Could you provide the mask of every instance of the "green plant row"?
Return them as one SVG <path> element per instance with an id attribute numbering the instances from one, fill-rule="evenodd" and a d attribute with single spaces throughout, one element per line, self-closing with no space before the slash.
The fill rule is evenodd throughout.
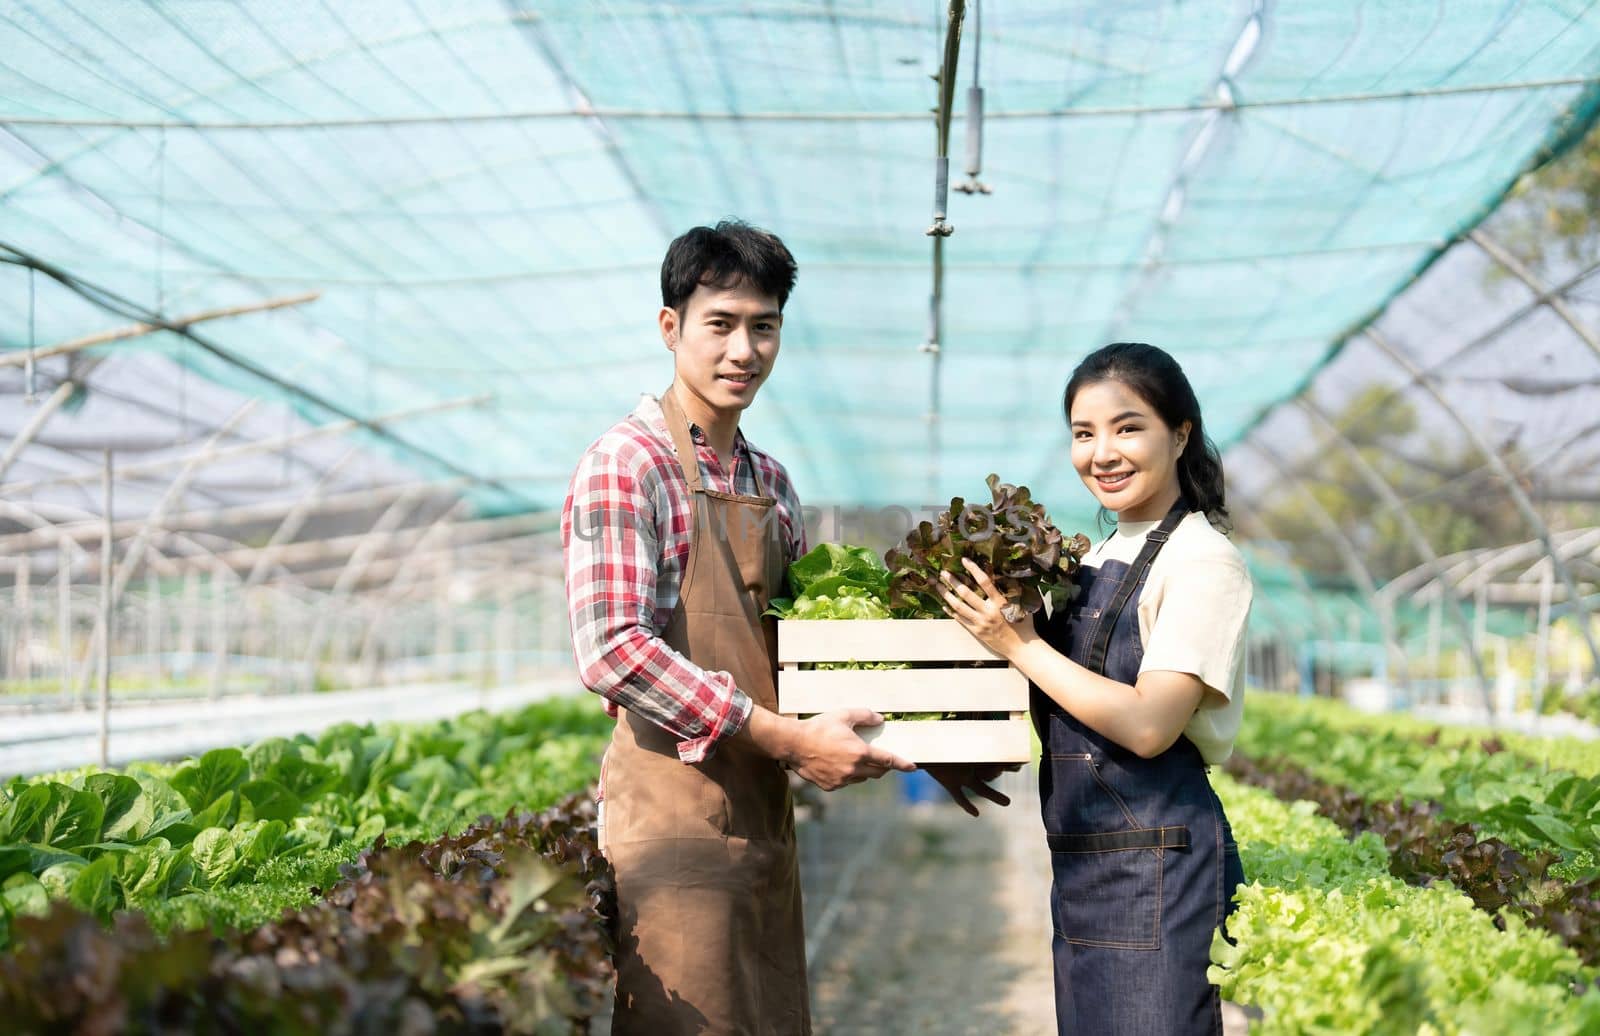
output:
<path id="1" fill-rule="evenodd" d="M 1479 825 L 1483 832 L 1527 852 L 1552 851 L 1563 857 L 1557 873 L 1572 880 L 1600 872 L 1600 776 L 1538 765 L 1495 740 L 1445 742 L 1446 734 L 1420 734 L 1405 717 L 1363 717 L 1335 703 L 1257 694 L 1247 708 L 1237 743 L 1240 753 L 1257 759 L 1280 758 L 1293 762 L 1314 776 L 1373 800 L 1400 797 L 1408 802 L 1436 802 L 1446 819 Z"/>
<path id="2" fill-rule="evenodd" d="M 18 919 L 14 952 L 0 956 L 0 1010 L 5 1032 L 24 1036 L 75 1033 L 319 1036 L 336 1033 L 526 1034 L 530 1036 L 576 1036 L 586 1032 L 610 991 L 605 920 L 614 916 L 614 884 L 592 836 L 596 813 L 592 799 L 576 796 L 537 814 L 521 813 L 497 821 L 486 817 L 460 835 L 402 845 L 378 843 L 345 869 L 345 877 L 326 897 L 253 930 L 221 933 L 175 932 L 161 938 L 138 913 L 120 913 L 110 929 L 69 903 L 54 903 L 45 916 Z"/>
<path id="3" fill-rule="evenodd" d="M 1268 791 L 1284 801 L 1312 801 L 1318 812 L 1352 835 L 1371 831 L 1387 848 L 1389 873 L 1411 884 L 1424 885 L 1445 880 L 1470 897 L 1477 907 L 1487 912 L 1514 911 L 1535 927 L 1553 932 L 1588 965 L 1600 965 L 1600 877 L 1566 882 L 1550 873 L 1561 857 L 1551 852 L 1524 854 L 1495 837 L 1483 838 L 1477 825 L 1443 820 L 1435 803 L 1367 799 L 1339 786 L 1322 781 L 1291 762 L 1276 758 L 1255 761 L 1236 752 L 1227 762 L 1227 772 L 1233 778 Z"/>
<path id="4" fill-rule="evenodd" d="M 249 928 L 313 897 L 338 877 L 339 868 L 386 831 L 391 839 L 430 838 L 458 828 L 480 814 L 543 806 L 593 781 L 609 723 L 595 701 L 585 698 L 552 700 L 509 714 L 474 713 L 424 725 L 338 725 L 318 737 L 270 738 L 243 749 L 225 747 L 179 764 L 136 764 L 121 772 L 86 772 L 32 780 L 13 779 L 0 789 L 0 946 L 15 914 L 40 914 L 51 900 L 67 900 L 102 920 L 123 909 L 143 910 L 158 931 L 174 928 Z"/>
<path id="5" fill-rule="evenodd" d="M 1508 915 L 1500 924 L 1447 884 L 1413 887 L 1390 875 L 1383 843 L 1369 832 L 1350 839 L 1309 802 L 1288 803 L 1217 773 L 1212 779 L 1230 817 L 1249 883 L 1238 891 L 1238 908 L 1227 923 L 1233 945 L 1219 935 L 1213 945 L 1211 977 L 1227 999 L 1260 1008 L 1265 1016 L 1250 1029 L 1261 1034 L 1536 1034 L 1558 1036 L 1600 1031 L 1600 990 L 1593 985 L 1595 977 L 1561 941 Z"/>
<path id="6" fill-rule="evenodd" d="M 1583 740 L 1573 737 L 1544 737 L 1480 726 L 1448 725 L 1400 712 L 1377 714 L 1362 712 L 1334 699 L 1255 691 L 1250 696 L 1250 710 L 1284 718 L 1297 717 L 1311 718 L 1330 730 L 1361 734 L 1384 732 L 1437 744 L 1445 747 L 1476 750 L 1486 740 L 1533 767 L 1560 770 L 1583 776 L 1600 776 L 1600 740 Z"/>

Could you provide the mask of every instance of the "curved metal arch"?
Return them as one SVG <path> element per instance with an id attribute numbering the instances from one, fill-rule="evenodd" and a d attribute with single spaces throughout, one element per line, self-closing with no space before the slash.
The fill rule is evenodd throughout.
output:
<path id="1" fill-rule="evenodd" d="M 1485 559 L 1457 580 L 1458 584 L 1475 589 L 1478 584 L 1491 582 L 1502 570 L 1526 564 L 1529 568 L 1518 578 L 1519 582 L 1530 573 L 1549 563 L 1550 557 L 1542 541 L 1532 540 L 1489 550 Z M 1600 529 L 1584 528 L 1553 533 L 1552 539 L 1556 542 L 1556 550 L 1564 560 L 1578 558 L 1591 551 L 1600 540 Z"/>
<path id="2" fill-rule="evenodd" d="M 1394 511 L 1404 533 L 1425 564 L 1433 566 L 1436 576 L 1442 564 L 1431 543 L 1394 489 L 1326 413 L 1307 396 L 1302 395 L 1295 401 L 1350 458 L 1359 476 L 1376 496 Z M 1442 591 L 1452 621 L 1463 636 L 1483 700 L 1492 717 L 1492 688 L 1479 652 L 1479 644 L 1458 593 L 1453 585 L 1442 585 Z"/>
<path id="3" fill-rule="evenodd" d="M 1553 291 L 1529 270 L 1507 250 L 1480 228 L 1476 228 L 1468 233 L 1468 238 L 1497 264 L 1526 286 L 1549 308 L 1559 316 L 1596 356 L 1600 358 L 1600 337 L 1577 317 L 1559 293 Z"/>
<path id="4" fill-rule="evenodd" d="M 1526 524 L 1530 527 L 1550 555 L 1557 576 L 1564 584 L 1578 613 L 1577 626 L 1590 654 L 1595 678 L 1600 678 L 1600 646 L 1596 642 L 1592 627 L 1592 615 L 1578 588 L 1570 569 L 1557 553 L 1548 526 L 1538 514 L 1510 468 L 1476 428 L 1472 426 L 1439 389 L 1434 379 L 1372 327 L 1363 332 L 1367 338 L 1417 382 L 1446 413 L 1495 471 Z"/>
<path id="5" fill-rule="evenodd" d="M 1392 602 L 1378 593 L 1376 581 L 1358 550 L 1297 474 L 1272 450 L 1253 440 L 1246 440 L 1244 444 L 1253 449 L 1294 486 L 1298 495 L 1307 505 L 1314 521 L 1334 545 L 1347 572 L 1372 605 L 1379 621 L 1382 636 L 1402 681 L 1409 676 L 1405 652 L 1398 639 L 1398 627 Z"/>
<path id="6" fill-rule="evenodd" d="M 391 581 L 369 617 L 358 655 L 358 668 L 367 680 L 376 673 L 375 661 L 379 629 L 388 618 L 390 612 L 405 590 L 417 580 L 421 566 L 414 564 L 405 568 Z M 452 525 L 467 509 L 463 502 L 458 502 L 433 519 L 417 542 L 414 549 L 418 554 L 431 549 L 440 536 L 449 532 Z"/>

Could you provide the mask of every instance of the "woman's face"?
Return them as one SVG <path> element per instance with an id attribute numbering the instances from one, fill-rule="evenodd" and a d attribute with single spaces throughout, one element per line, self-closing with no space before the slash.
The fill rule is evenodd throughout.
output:
<path id="1" fill-rule="evenodd" d="M 1180 495 L 1176 464 L 1191 430 L 1188 421 L 1175 429 L 1166 425 L 1151 405 L 1120 380 L 1106 380 L 1081 387 L 1072 401 L 1070 416 L 1073 466 L 1101 505 L 1118 515 L 1119 521 L 1136 522 L 1161 519 Z"/>

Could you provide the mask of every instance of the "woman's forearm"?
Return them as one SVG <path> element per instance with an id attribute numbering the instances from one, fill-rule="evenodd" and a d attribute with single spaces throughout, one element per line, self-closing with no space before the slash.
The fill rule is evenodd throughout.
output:
<path id="1" fill-rule="evenodd" d="M 1036 635 L 1021 637 L 1008 657 L 1046 696 L 1087 726 L 1117 744 L 1147 759 L 1162 753 L 1178 739 L 1200 700 L 1204 685 L 1190 674 L 1163 672 L 1142 673 L 1135 685 L 1124 684 L 1093 672 L 1060 653 Z"/>
<path id="2" fill-rule="evenodd" d="M 1012 663 L 1057 704 L 1093 730 L 1142 757 L 1153 758 L 1175 743 L 1200 703 L 1206 687 L 1194 674 L 1156 670 L 1140 674 L 1135 685 L 1123 684 L 1093 672 L 1067 658 L 1041 638 L 1028 617 L 1009 622 L 1003 613 L 1004 598 L 989 578 L 970 558 L 962 562 L 982 593 L 965 586 L 947 572 L 940 575 L 948 590 L 942 595 L 947 609 L 971 634 Z"/>

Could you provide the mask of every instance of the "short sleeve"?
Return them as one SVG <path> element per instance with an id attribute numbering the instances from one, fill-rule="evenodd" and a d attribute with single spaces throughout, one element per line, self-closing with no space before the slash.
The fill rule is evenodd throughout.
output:
<path id="1" fill-rule="evenodd" d="M 1236 675 L 1243 659 L 1247 624 L 1253 590 L 1248 571 L 1240 560 L 1191 559 L 1177 565 L 1166 574 L 1157 611 L 1151 623 L 1140 671 L 1175 671 L 1197 676 L 1207 688 L 1231 699 Z"/>

